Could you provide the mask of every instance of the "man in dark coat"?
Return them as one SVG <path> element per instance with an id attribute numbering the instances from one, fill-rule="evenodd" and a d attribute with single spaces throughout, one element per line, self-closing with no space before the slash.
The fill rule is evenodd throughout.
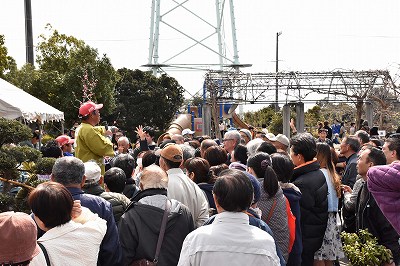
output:
<path id="1" fill-rule="evenodd" d="M 295 166 L 293 176 L 291 182 L 300 189 L 302 196 L 300 200 L 301 226 L 303 247 L 302 258 L 302 265 L 313 265 L 314 257 L 314 253 L 321 247 L 327 225 L 328 215 L 328 202 L 327 198 L 328 190 L 324 175 L 320 170 L 320 165 L 314 158 L 316 155 L 316 142 L 312 135 L 308 133 L 302 133 L 294 136 L 291 141 L 290 155 Z"/>
<path id="2" fill-rule="evenodd" d="M 379 244 L 384 246 L 392 251 L 394 261 L 396 266 L 400 264 L 400 256 L 399 235 L 383 214 L 367 187 L 367 172 L 372 166 L 379 165 L 386 165 L 386 159 L 384 153 L 379 149 L 371 147 L 363 150 L 360 155 L 357 165 L 358 172 L 366 182 L 359 191 L 356 206 L 356 220 L 357 230 L 362 229 L 367 229 L 371 234 L 377 238 Z"/>
<path id="3" fill-rule="evenodd" d="M 156 247 L 166 203 L 168 199 L 167 194 L 168 176 L 159 166 L 152 165 L 147 167 L 143 170 L 140 182 L 141 191 L 131 200 L 133 200 L 119 222 L 119 232 L 123 254 L 123 265 L 131 265 L 134 260 L 145 259 L 153 261 L 156 251 Z M 192 217 L 188 208 L 174 199 L 170 200 L 171 205 L 162 246 L 157 265 L 177 265 L 179 258 L 182 245 L 185 238 L 194 228 L 194 223 Z"/>
<path id="4" fill-rule="evenodd" d="M 352 190 L 357 178 L 357 154 L 359 150 L 361 145 L 359 139 L 353 135 L 344 137 L 340 146 L 340 154 L 346 157 L 346 163 L 342 179 L 341 181 L 342 185 L 349 186 Z M 343 231 L 350 233 L 356 233 L 355 216 L 354 210 L 348 210 L 345 205 L 342 207 L 343 225 Z"/>
<path id="5" fill-rule="evenodd" d="M 349 185 L 352 189 L 356 180 L 357 174 L 356 163 L 357 165 L 357 154 L 360 148 L 360 143 L 357 137 L 352 135 L 351 135 L 344 138 L 340 146 L 340 154 L 344 155 L 346 158 L 346 165 L 344 173 L 342 179 L 342 184 L 344 185 Z"/>

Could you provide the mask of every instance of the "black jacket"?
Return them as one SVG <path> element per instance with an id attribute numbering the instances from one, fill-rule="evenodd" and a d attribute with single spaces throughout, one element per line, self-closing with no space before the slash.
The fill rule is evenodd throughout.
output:
<path id="1" fill-rule="evenodd" d="M 123 193 L 127 198 L 132 199 L 139 191 L 138 187 L 137 187 L 133 178 L 127 178 L 125 187 L 123 191 Z"/>
<path id="2" fill-rule="evenodd" d="M 356 183 L 357 171 L 357 152 L 356 152 L 346 159 L 346 167 L 344 171 L 342 179 L 342 183 L 343 185 L 347 185 L 353 188 L 355 181 Z"/>
<path id="3" fill-rule="evenodd" d="M 294 173 L 292 179 L 292 183 L 298 187 L 302 194 L 300 201 L 301 223 L 303 250 L 303 265 L 305 259 L 304 254 L 307 254 L 309 260 L 320 247 L 321 247 L 327 225 L 328 215 L 328 200 L 327 198 L 328 190 L 324 174 L 319 170 L 321 165 L 316 161 L 294 168 Z"/>
<path id="4" fill-rule="evenodd" d="M 358 195 L 356 207 L 356 220 L 357 230 L 362 229 L 368 229 L 369 232 L 378 239 L 378 243 L 384 246 L 392 251 L 393 257 L 396 265 L 399 265 L 400 261 L 400 256 L 399 235 L 383 214 L 372 195 L 369 191 L 366 182 L 365 182 L 359 192 Z"/>
<path id="5" fill-rule="evenodd" d="M 147 197 L 157 195 L 162 195 L 161 199 L 164 201 L 167 197 L 167 191 L 163 189 L 148 189 L 138 193 L 134 198 L 119 222 L 119 232 L 121 244 L 123 251 L 123 265 L 130 265 L 133 261 L 145 258 L 152 261 L 154 258 L 159 233 L 164 210 L 154 206 L 140 203 L 138 201 Z M 182 245 L 185 238 L 194 228 L 193 219 L 187 207 L 175 200 L 171 200 L 171 211 L 169 215 L 163 242 L 160 251 L 158 266 L 167 265 L 177 265 L 179 258 Z"/>

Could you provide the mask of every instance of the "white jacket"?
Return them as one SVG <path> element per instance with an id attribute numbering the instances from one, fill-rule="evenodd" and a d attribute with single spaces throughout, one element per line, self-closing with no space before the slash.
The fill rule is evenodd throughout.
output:
<path id="1" fill-rule="evenodd" d="M 90 266 L 97 265 L 97 261 L 100 245 L 107 229 L 106 221 L 102 219 L 96 214 L 91 213 L 88 209 L 82 207 L 82 214 L 79 218 L 79 222 L 70 221 L 60 226 L 52 228 L 48 231 L 40 238 L 37 240 L 45 247 L 48 254 L 51 265 L 63 266 L 78 265 L 83 266 L 85 265 Z"/>
<path id="2" fill-rule="evenodd" d="M 209 218 L 208 211 L 208 202 L 202 190 L 187 176 L 183 172 L 180 168 L 174 168 L 167 171 L 168 177 L 168 188 L 167 190 L 169 199 L 174 199 L 182 203 L 187 206 L 191 213 L 194 221 L 195 228 L 202 226 Z"/>
<path id="3" fill-rule="evenodd" d="M 247 214 L 240 212 L 223 212 L 216 215 L 214 222 L 209 225 L 203 226 L 190 233 L 185 239 L 182 248 L 178 264 L 178 266 L 206 266 L 210 265 L 227 266 L 258 265 L 264 265 L 279 266 L 280 262 L 276 253 L 276 249 L 274 241 L 271 235 L 255 226 L 249 225 L 249 218 Z"/>

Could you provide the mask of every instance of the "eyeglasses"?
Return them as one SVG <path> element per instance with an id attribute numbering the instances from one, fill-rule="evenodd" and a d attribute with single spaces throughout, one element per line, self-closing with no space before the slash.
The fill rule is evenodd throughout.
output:
<path id="1" fill-rule="evenodd" d="M 230 140 L 234 140 L 232 139 L 223 139 L 223 142 L 229 141 Z"/>

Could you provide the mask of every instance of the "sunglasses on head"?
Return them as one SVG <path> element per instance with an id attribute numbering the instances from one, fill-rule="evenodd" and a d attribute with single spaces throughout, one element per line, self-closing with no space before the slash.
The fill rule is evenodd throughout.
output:
<path id="1" fill-rule="evenodd" d="M 391 138 L 395 138 L 400 139 L 400 133 L 395 133 L 393 134 L 392 134 L 388 137 Z"/>

